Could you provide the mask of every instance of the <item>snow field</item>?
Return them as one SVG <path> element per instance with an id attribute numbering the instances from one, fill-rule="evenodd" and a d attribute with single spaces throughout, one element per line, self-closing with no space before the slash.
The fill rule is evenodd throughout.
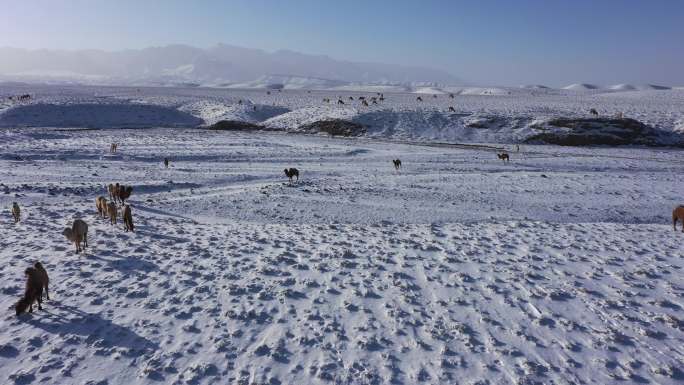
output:
<path id="1" fill-rule="evenodd" d="M 0 378 L 6 383 L 113 384 L 212 384 L 567 383 L 645 383 L 674 384 L 682 382 L 684 325 L 681 233 L 672 232 L 669 213 L 681 199 L 681 151 L 662 149 L 563 148 L 550 146 L 508 146 L 512 163 L 504 164 L 494 157 L 499 145 L 477 147 L 422 145 L 366 139 L 345 139 L 281 134 L 215 132 L 193 129 L 107 130 L 0 129 L 0 207 L 19 201 L 24 219 L 15 226 L 8 212 L 0 218 L 3 235 L 0 239 L 0 306 L 6 310 L 0 317 Z M 51 276 L 51 297 L 42 311 L 16 318 L 12 306 L 23 292 L 22 271 L 36 260 L 42 261 Z M 95 196 L 105 194 L 104 185 L 113 182 L 134 185 L 131 201 L 136 233 L 123 233 L 123 225 L 96 218 Z M 85 255 L 76 255 L 60 231 L 77 216 L 90 223 L 89 248 Z M 283 167 L 298 167 L 301 181 L 291 185 L 282 174 Z M 390 159 L 402 158 L 403 170 L 394 171 Z M 111 142 L 120 143 L 117 155 L 106 152 Z M 160 160 L 168 156 L 172 167 L 164 169 Z"/>

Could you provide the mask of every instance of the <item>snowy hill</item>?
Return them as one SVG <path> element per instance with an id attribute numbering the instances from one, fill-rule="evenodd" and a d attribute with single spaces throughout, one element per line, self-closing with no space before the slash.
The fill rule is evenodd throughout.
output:
<path id="1" fill-rule="evenodd" d="M 579 83 L 573 84 L 572 84 L 562 88 L 562 89 L 576 91 L 580 91 L 595 90 L 600 89 L 600 87 L 596 85 L 592 84 Z"/>
<path id="2" fill-rule="evenodd" d="M 0 88 L 0 128 L 49 127 L 123 128 L 128 127 L 187 127 L 210 126 L 221 121 L 247 122 L 266 129 L 293 132 L 311 132 L 310 127 L 319 121 L 340 120 L 349 125 L 361 125 L 365 128 L 356 132 L 368 137 L 384 139 L 460 143 L 510 143 L 541 142 L 563 144 L 609 144 L 680 145 L 684 142 L 682 129 L 684 90 L 638 90 L 581 92 L 538 88 L 502 87 L 418 87 L 402 92 L 385 88 L 363 87 L 342 86 L 327 90 L 308 90 L 296 89 L 300 82 L 310 85 L 309 78 L 265 77 L 251 89 L 235 88 L 184 88 L 53 86 L 16 85 Z M 9 95 L 33 94 L 31 101 L 8 100 Z M 271 89 L 273 84 L 284 84 L 281 91 Z M 589 115 L 591 108 L 598 109 L 599 117 Z M 323 79 L 318 79 L 320 86 L 332 85 Z M 383 92 L 384 96 L 381 101 L 378 94 Z"/>
<path id="3" fill-rule="evenodd" d="M 328 89 L 348 85 L 348 82 L 343 81 L 301 76 L 283 75 L 266 75 L 252 81 L 227 85 L 228 88 L 244 88 L 248 89 L 252 88 L 259 89 Z"/>

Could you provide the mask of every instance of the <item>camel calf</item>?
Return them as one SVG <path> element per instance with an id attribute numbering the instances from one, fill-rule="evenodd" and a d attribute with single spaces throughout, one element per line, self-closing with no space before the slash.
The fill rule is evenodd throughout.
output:
<path id="1" fill-rule="evenodd" d="M 497 154 L 497 157 L 503 161 L 504 163 L 506 162 L 510 162 L 510 158 L 508 154 L 506 153 L 500 153 L 502 154 Z"/>
<path id="2" fill-rule="evenodd" d="M 677 222 L 679 219 L 682 223 L 682 232 L 684 232 L 684 206 L 680 205 L 674 209 L 672 213 L 673 225 L 675 231 L 677 230 L 676 227 Z"/>

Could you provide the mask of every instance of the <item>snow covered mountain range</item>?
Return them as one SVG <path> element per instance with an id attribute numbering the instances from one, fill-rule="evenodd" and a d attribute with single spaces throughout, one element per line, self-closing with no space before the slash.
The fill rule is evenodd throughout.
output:
<path id="1" fill-rule="evenodd" d="M 424 85 L 439 84 L 459 84 L 459 79 L 444 71 L 426 68 L 374 63 L 363 63 L 337 60 L 323 55 L 309 55 L 287 50 L 269 52 L 262 50 L 220 44 L 206 49 L 183 45 L 173 45 L 135 50 L 114 51 L 92 50 L 30 50 L 14 48 L 0 48 L 0 80 L 13 80 L 73 82 L 96 84 L 181 85 L 226 86 L 243 83 L 257 82 L 266 83 L 274 81 L 287 84 L 291 80 L 300 85 L 310 78 L 315 85 L 323 81 L 340 85 L 355 83 Z"/>

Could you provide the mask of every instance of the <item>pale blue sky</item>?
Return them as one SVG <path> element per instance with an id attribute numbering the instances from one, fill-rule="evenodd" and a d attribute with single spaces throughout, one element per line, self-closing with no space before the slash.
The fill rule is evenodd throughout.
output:
<path id="1" fill-rule="evenodd" d="M 31 48 L 96 48 L 113 50 L 179 43 L 202 47 L 223 43 L 268 50 L 287 49 L 313 54 L 325 54 L 338 59 L 427 66 L 446 70 L 459 78 L 476 83 L 509 85 L 538 83 L 556 86 L 579 82 L 606 84 L 621 83 L 684 85 L 684 0 L 484 0 L 461 1 L 307 0 L 295 1 L 267 0 L 204 1 L 150 0 L 0 0 L 0 46 Z"/>

